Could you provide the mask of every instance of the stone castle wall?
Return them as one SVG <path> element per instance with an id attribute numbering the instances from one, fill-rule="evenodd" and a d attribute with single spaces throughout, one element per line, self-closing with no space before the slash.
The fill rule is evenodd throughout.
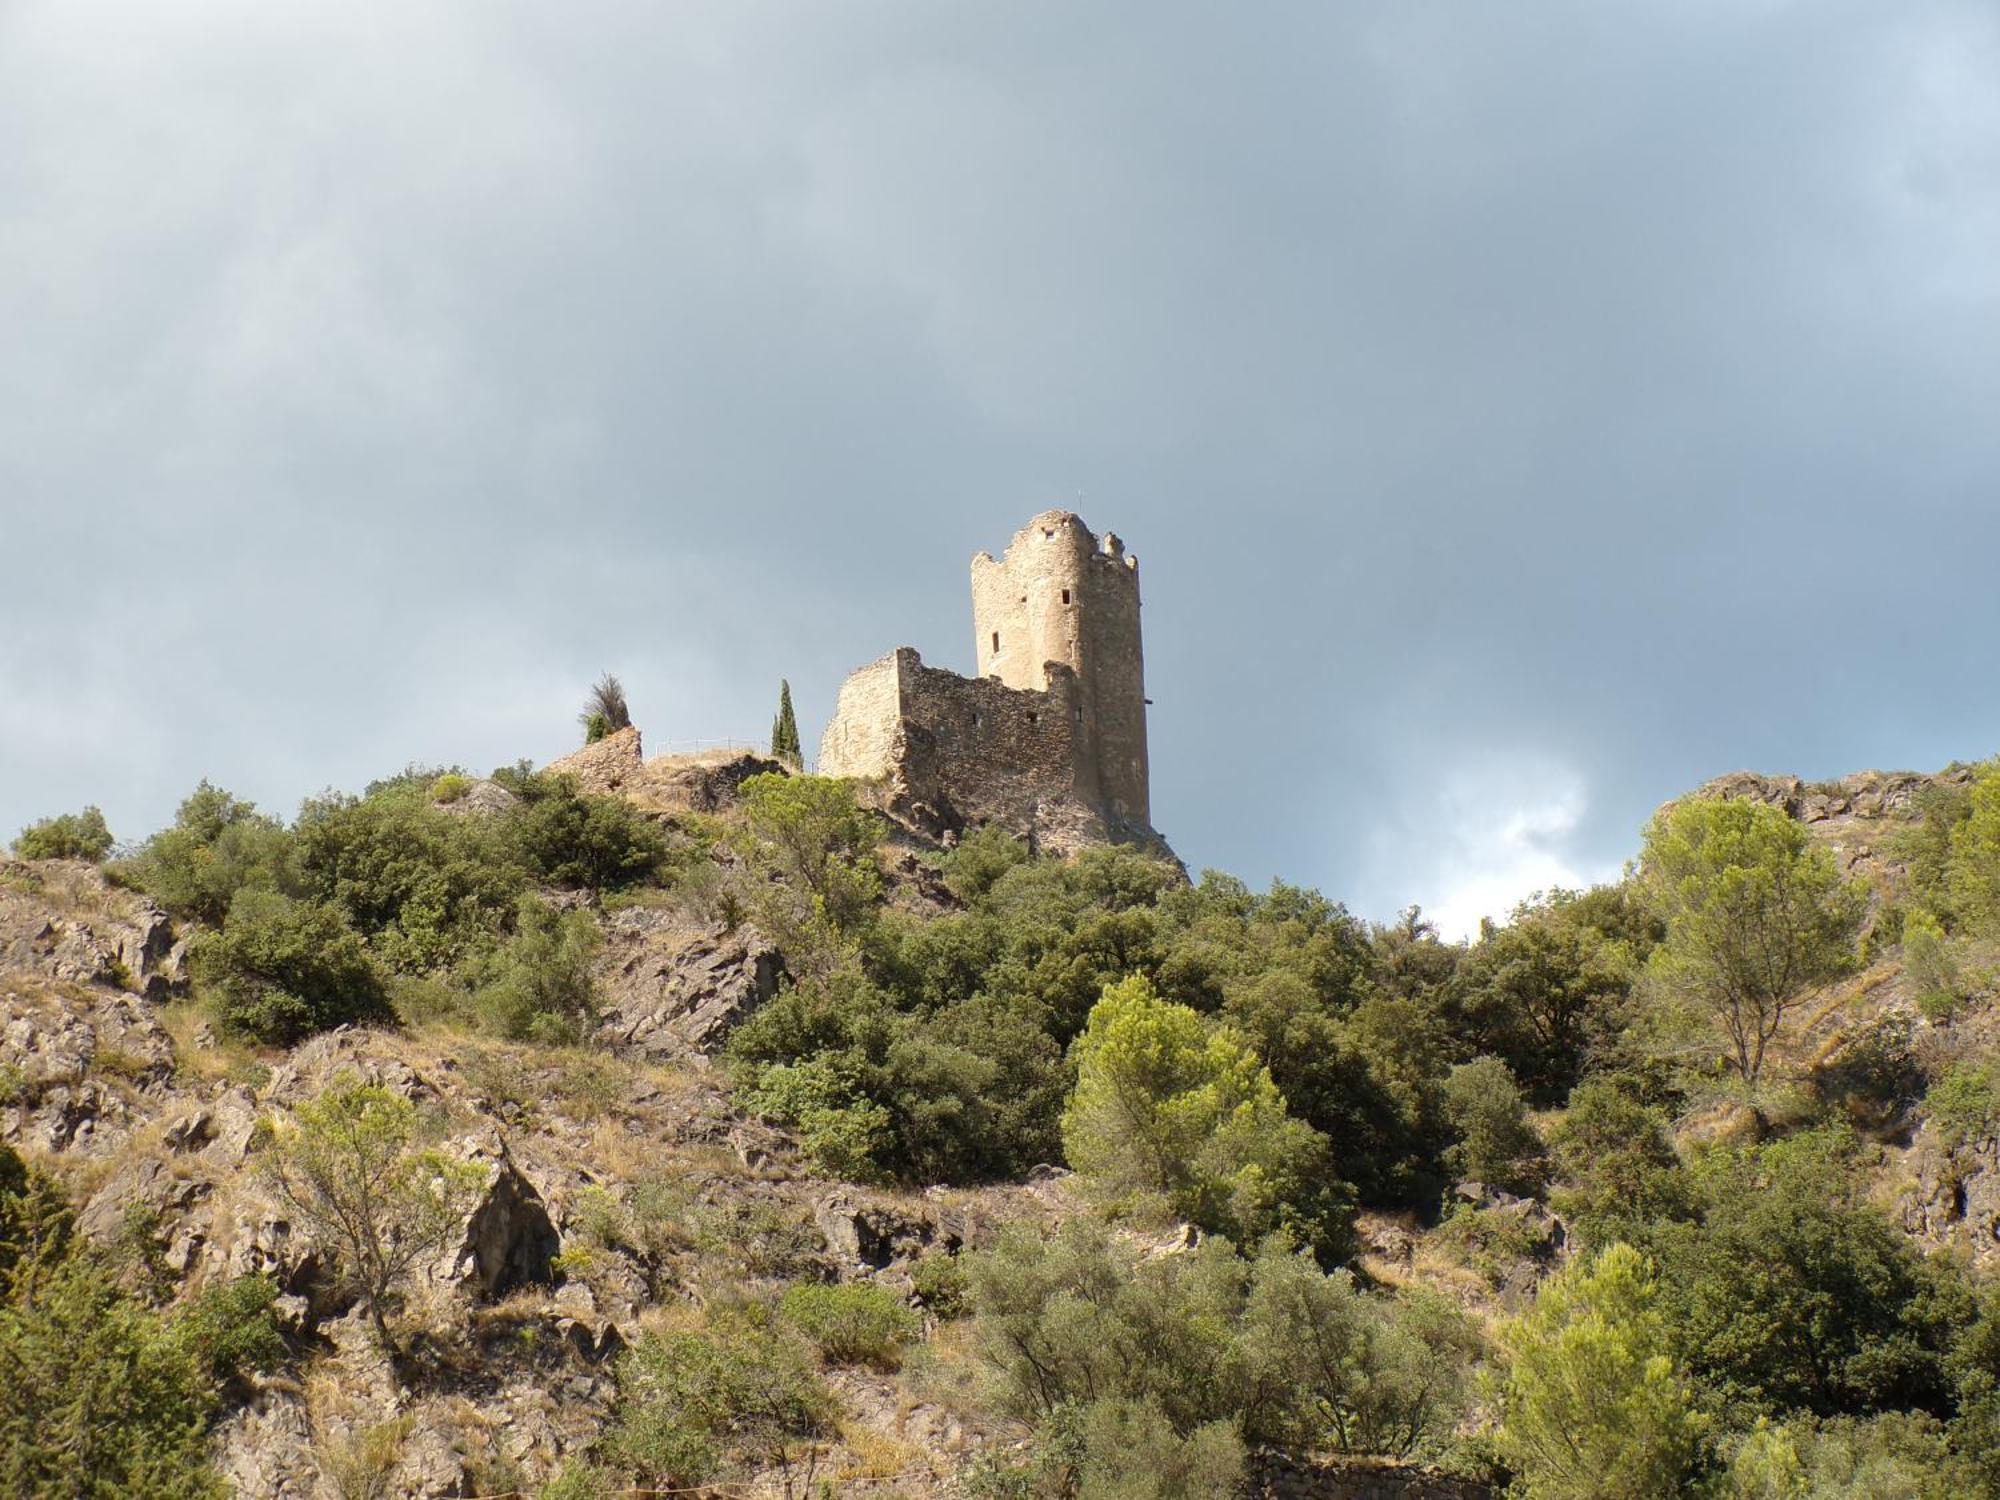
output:
<path id="1" fill-rule="evenodd" d="M 997 823 L 1045 847 L 1067 849 L 1118 838 L 1157 843 L 1150 821 L 1137 566 L 1114 535 L 1100 539 L 1068 512 L 1046 512 L 1021 529 L 1000 560 L 981 552 L 971 564 L 978 677 L 926 667 L 913 649 L 903 647 L 849 676 L 822 742 L 818 768 L 822 773 L 883 782 L 898 814 L 939 831 L 981 823 Z"/>
<path id="2" fill-rule="evenodd" d="M 1080 707 L 1074 674 L 1058 663 L 1046 691 L 1017 690 L 992 677 L 971 679 L 925 665 L 914 648 L 903 647 L 851 675 L 843 686 L 834 720 L 821 744 L 820 773 L 883 781 L 891 808 L 910 822 L 937 832 L 990 823 L 1014 830 L 1040 846 L 1066 850 L 1110 837 L 1087 789 L 1079 784 Z"/>

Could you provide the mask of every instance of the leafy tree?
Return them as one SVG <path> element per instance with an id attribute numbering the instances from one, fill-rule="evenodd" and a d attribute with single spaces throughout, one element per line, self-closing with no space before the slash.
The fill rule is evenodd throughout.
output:
<path id="1" fill-rule="evenodd" d="M 1746 1082 L 1757 1082 L 1770 1044 L 1805 990 L 1838 974 L 1847 963 L 1866 906 L 1860 887 L 1843 882 L 1829 852 L 1813 843 L 1803 827 L 1778 808 L 1752 801 L 1689 799 L 1661 813 L 1646 830 L 1642 878 L 1667 923 L 1667 936 L 1649 960 L 1648 972 L 1661 989 L 1692 1004 L 1719 1024 L 1728 1041 L 1730 1062 Z"/>
<path id="2" fill-rule="evenodd" d="M 897 1011 L 884 991 L 850 969 L 824 977 L 809 976 L 784 990 L 732 1034 L 729 1051 L 747 1104 L 798 1127 L 809 1157 L 833 1175 L 861 1178 L 886 1176 L 917 1182 L 964 1182 L 1016 1175 L 1059 1153 L 1058 1119 L 1067 1080 L 1059 1050 L 1031 1016 L 1002 1001 L 979 998 L 954 1004 L 925 1018 Z"/>
<path id="3" fill-rule="evenodd" d="M 1544 1103 L 1558 1102 L 1578 1080 L 1588 1060 L 1606 1051 L 1623 1021 L 1637 969 L 1657 942 L 1660 931 L 1631 888 L 1609 885 L 1584 892 L 1558 890 L 1518 906 L 1506 926 L 1488 924 L 1455 973 L 1448 998 L 1454 1028 L 1472 1047 L 1501 1056 L 1532 1097 Z"/>
<path id="4" fill-rule="evenodd" d="M 2000 764 L 1989 763 L 1980 770 L 1966 796 L 1963 817 L 1950 828 L 1944 883 L 1954 915 L 1971 929 L 1987 933 L 2000 932 Z"/>
<path id="5" fill-rule="evenodd" d="M 215 925 L 224 921 L 237 892 L 250 886 L 296 896 L 303 889 L 290 833 L 276 820 L 257 812 L 253 803 L 239 799 L 204 779 L 179 806 L 173 826 L 154 834 L 119 871 L 170 909 Z"/>
<path id="6" fill-rule="evenodd" d="M 351 1022 L 370 1023 L 393 1019 L 384 983 L 360 936 L 330 907 L 291 899 L 267 890 L 247 887 L 237 892 L 222 931 L 203 934 L 191 952 L 195 977 L 213 999 L 218 1018 L 228 1029 L 266 1043 L 291 1044 L 314 1032 Z"/>
<path id="7" fill-rule="evenodd" d="M 21 860 L 73 859 L 101 862 L 110 852 L 114 841 L 100 808 L 91 804 L 78 813 L 64 814 L 37 821 L 24 828 L 14 841 L 14 856 Z"/>
<path id="8" fill-rule="evenodd" d="M 1949 1432 L 1955 1452 L 1975 1457 L 2000 1452 L 2000 1286 L 1986 1286 L 1975 1316 L 1962 1325 L 1950 1354 L 1949 1367 L 1954 1382 L 1957 1410 Z M 1983 1466 L 1976 1482 L 1966 1492 L 1986 1500 L 2000 1500 L 2000 1468 L 1988 1463 Z"/>
<path id="9" fill-rule="evenodd" d="M 1464 1411 L 1479 1342 L 1465 1316 L 1427 1294 L 1394 1300 L 1363 1295 L 1348 1272 L 1322 1273 L 1311 1257 L 1273 1239 L 1249 1262 L 1213 1237 L 1189 1252 L 1145 1259 L 1093 1221 L 1072 1219 L 1052 1238 L 1014 1227 L 988 1252 L 964 1256 L 975 1314 L 974 1347 L 996 1376 L 1003 1408 L 1038 1431 L 1043 1452 L 1031 1469 L 1055 1468 L 1072 1483 L 1089 1452 L 1080 1429 L 1104 1402 L 1145 1409 L 1183 1443 L 1225 1427 L 1250 1441 L 1296 1452 L 1439 1453 Z"/>
<path id="10" fill-rule="evenodd" d="M 968 829 L 945 858 L 945 878 L 948 888 L 962 901 L 970 903 L 985 898 L 1000 878 L 1013 869 L 1028 862 L 1031 856 L 1026 844 L 998 825 Z"/>
<path id="11" fill-rule="evenodd" d="M 1948 1009 L 1954 1007 L 1960 998 L 1961 978 L 1957 957 L 1941 923 L 1931 912 L 1917 910 L 1907 913 L 1902 928 L 1901 939 L 1905 969 L 1917 988 L 1919 1001 L 1928 1011 L 1941 1003 Z"/>
<path id="12" fill-rule="evenodd" d="M 1185 1434 L 1176 1431 L 1157 1405 L 1150 1402 L 1112 1399 L 1094 1402 L 1081 1411 L 1076 1493 L 1079 1500 L 1203 1500 L 1239 1492 L 1245 1471 L 1245 1449 L 1233 1422 L 1208 1422 Z"/>
<path id="13" fill-rule="evenodd" d="M 591 688 L 578 720 L 585 727 L 588 742 L 593 743 L 611 733 L 631 727 L 631 720 L 625 694 L 619 679 L 607 670 Z"/>
<path id="14" fill-rule="evenodd" d="M 1397 1300 L 1363 1294 L 1345 1269 L 1326 1274 L 1309 1258 L 1272 1243 L 1258 1255 L 1239 1327 L 1245 1370 L 1251 1393 L 1245 1407 L 1249 1436 L 1284 1449 L 1407 1457 L 1442 1441 L 1462 1414 L 1469 1397 L 1471 1370 L 1483 1350 L 1480 1339 L 1466 1316 L 1442 1297 L 1418 1289 Z"/>
<path id="15" fill-rule="evenodd" d="M 1924 1103 L 1944 1153 L 1955 1153 L 1970 1145 L 1975 1146 L 2000 1133 L 2000 1079 L 1991 1068 L 1959 1062 L 1927 1090 Z"/>
<path id="16" fill-rule="evenodd" d="M 0 1145 L 0 1493 L 66 1500 L 105 1500 L 139 1494 L 170 1500 L 218 1500 L 225 1490 L 207 1465 L 207 1433 L 217 1405 L 210 1371 L 236 1357 L 217 1340 L 205 1338 L 198 1312 L 176 1321 L 154 1314 L 120 1291 L 110 1268 L 81 1253 L 71 1234 L 72 1214 L 57 1185 Z"/>
<path id="17" fill-rule="evenodd" d="M 1441 992 L 1454 976 L 1465 952 L 1461 946 L 1442 942 L 1435 924 L 1425 918 L 1419 906 L 1405 908 L 1394 923 L 1371 927 L 1370 938 L 1373 954 L 1373 979 L 1378 990 L 1386 996 L 1405 1001 L 1418 1000 Z"/>
<path id="18" fill-rule="evenodd" d="M 1447 1162 L 1461 1177 L 1476 1179 L 1509 1192 L 1536 1193 L 1546 1180 L 1547 1164 L 1542 1144 L 1527 1118 L 1525 1102 L 1506 1064 L 1496 1057 L 1482 1057 L 1453 1069 L 1445 1081 L 1446 1107 L 1458 1140 L 1447 1154 Z"/>
<path id="19" fill-rule="evenodd" d="M 272 1313 L 279 1293 L 277 1285 L 265 1274 L 250 1274 L 207 1282 L 174 1321 L 174 1335 L 195 1358 L 210 1380 L 219 1386 L 240 1379 L 250 1371 L 265 1372 L 277 1367 L 289 1353 Z"/>
<path id="20" fill-rule="evenodd" d="M 1073 1050 L 1078 1082 L 1063 1117 L 1063 1137 L 1071 1164 L 1102 1191 L 1156 1196 L 1173 1212 L 1202 1227 L 1250 1244 L 1279 1225 L 1289 1225 L 1326 1251 L 1345 1235 L 1345 1188 L 1333 1179 L 1326 1139 L 1287 1114 L 1283 1097 L 1242 1037 L 1227 1027 L 1209 1026 L 1191 1009 L 1160 1000 L 1147 980 L 1137 977 L 1107 988 Z"/>
<path id="21" fill-rule="evenodd" d="M 1003 1232 L 992 1251 L 966 1257 L 975 1319 L 974 1346 L 998 1379 L 998 1396 L 1006 1412 L 1039 1427 L 1105 1396 L 1149 1400 L 1182 1435 L 1241 1411 L 1246 1393 L 1234 1344 L 1250 1269 L 1225 1241 L 1208 1240 L 1191 1252 L 1142 1262 L 1131 1248 L 1114 1244 L 1102 1223 L 1073 1218 L 1053 1238 L 1016 1225 Z"/>
<path id="22" fill-rule="evenodd" d="M 770 748 L 772 755 L 789 765 L 796 766 L 802 764 L 803 756 L 788 680 L 783 680 L 778 710 L 774 717 Z"/>
<path id="23" fill-rule="evenodd" d="M 386 1316 L 399 1287 L 415 1268 L 450 1248 L 463 1233 L 466 1218 L 484 1185 L 481 1169 L 418 1143 L 420 1122 L 414 1104 L 390 1090 L 343 1073 L 321 1096 L 299 1107 L 292 1121 L 272 1121 L 261 1162 L 267 1179 L 360 1295 L 381 1345 L 392 1353 L 397 1350 Z"/>
<path id="24" fill-rule="evenodd" d="M 846 962 L 873 917 L 883 887 L 874 854 L 881 837 L 880 820 L 857 804 L 849 781 L 831 778 L 767 773 L 745 779 L 741 788 L 748 838 L 743 849 L 753 868 L 766 877 L 753 889 L 754 914 L 798 970 L 828 972 Z"/>
<path id="25" fill-rule="evenodd" d="M 1500 1451 L 1517 1473 L 1520 1491 L 1529 1500 L 1664 1500 L 1678 1493 L 1695 1457 L 1702 1426 L 1693 1408 L 1691 1386 L 1673 1361 L 1652 1268 L 1632 1247 L 1615 1243 L 1587 1262 L 1579 1260 L 1540 1285 L 1532 1309 L 1502 1327 L 1500 1338 L 1511 1363 L 1501 1389 Z"/>
<path id="26" fill-rule="evenodd" d="M 1553 1162 L 1561 1185 L 1551 1201 L 1587 1246 L 1598 1249 L 1621 1239 L 1636 1239 L 1655 1221 L 1688 1219 L 1694 1216 L 1694 1191 L 1668 1138 L 1666 1116 L 1640 1100 L 1615 1077 L 1588 1080 L 1572 1093 L 1567 1111 L 1550 1133 Z"/>
<path id="27" fill-rule="evenodd" d="M 0 1291 L 12 1292 L 32 1301 L 37 1280 L 64 1259 L 71 1246 L 75 1216 L 59 1185 L 48 1174 L 28 1165 L 12 1148 L 0 1143 Z"/>
<path id="28" fill-rule="evenodd" d="M 371 786 L 361 798 L 330 793 L 305 803 L 294 829 L 305 895 L 340 910 L 390 967 L 406 973 L 444 969 L 493 944 L 529 877 L 519 855 L 507 845 L 503 826 L 449 813 L 433 803 L 428 792 L 435 778 L 428 769 L 413 769 L 408 774 Z"/>
<path id="29" fill-rule="evenodd" d="M 1662 1300 L 1684 1357 L 1712 1404 L 1742 1420 L 1799 1409 L 1829 1417 L 1887 1407 L 1948 1412 L 1950 1400 L 1946 1367 L 1954 1292 L 1945 1265 L 1926 1263 L 1868 1196 L 1855 1164 L 1856 1142 L 1845 1129 L 1825 1129 L 1754 1147 L 1713 1147 L 1697 1159 L 1689 1175 L 1694 1207 L 1693 1221 L 1660 1220 L 1640 1230 L 1660 1268 Z"/>
<path id="30" fill-rule="evenodd" d="M 27 1297 L 18 1288 L 0 1306 L 0 1492 L 58 1500 L 117 1500 L 138 1494 L 165 1500 L 218 1500 L 227 1492 L 207 1463 L 207 1431 L 215 1409 L 215 1396 L 195 1352 L 176 1335 L 171 1323 L 122 1294 L 103 1268 L 82 1257 L 69 1257 L 49 1269 Z"/>
<path id="31" fill-rule="evenodd" d="M 699 1486 L 735 1470 L 777 1467 L 790 1494 L 796 1476 L 800 1495 L 810 1493 L 817 1441 L 833 1428 L 837 1406 L 813 1370 L 806 1345 L 765 1308 L 751 1305 L 718 1309 L 703 1332 L 645 1331 L 618 1363 L 619 1401 L 604 1443 L 607 1456 L 635 1473 L 644 1485 Z"/>
<path id="32" fill-rule="evenodd" d="M 1800 1419 L 1777 1426 L 1758 1424 L 1735 1452 L 1720 1491 L 1731 1500 L 1964 1500 L 1982 1492 L 1984 1464 L 1955 1451 L 1938 1421 L 1916 1413 L 1888 1412 L 1865 1419 Z"/>
<path id="33" fill-rule="evenodd" d="M 509 827 L 518 858 L 535 877 L 555 885 L 604 891 L 621 889 L 653 879 L 667 861 L 669 851 L 662 832 L 621 797 L 590 795 L 579 791 L 572 777 L 544 775 L 535 779 L 532 794 L 514 814 Z"/>

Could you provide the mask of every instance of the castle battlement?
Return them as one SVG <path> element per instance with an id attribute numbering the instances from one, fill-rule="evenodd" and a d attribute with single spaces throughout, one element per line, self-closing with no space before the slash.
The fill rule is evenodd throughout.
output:
<path id="1" fill-rule="evenodd" d="M 977 675 L 972 678 L 924 665 L 916 650 L 903 647 L 849 676 L 821 746 L 819 769 L 825 774 L 884 780 L 903 813 L 942 830 L 990 822 L 1059 848 L 1113 840 L 1157 841 L 1150 818 L 1137 559 L 1114 533 L 1098 537 L 1074 513 L 1054 509 L 1036 516 L 1012 538 L 1001 558 L 980 551 L 970 563 Z"/>

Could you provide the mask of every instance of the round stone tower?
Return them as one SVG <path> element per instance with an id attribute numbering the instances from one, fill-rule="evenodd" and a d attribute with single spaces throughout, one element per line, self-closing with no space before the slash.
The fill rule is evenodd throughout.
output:
<path id="1" fill-rule="evenodd" d="M 1137 563 L 1114 534 L 1095 537 L 1078 516 L 1065 510 L 1040 513 L 1015 535 L 1001 560 L 982 552 L 971 562 L 978 673 L 1017 689 L 1047 691 L 1049 663 L 1068 667 L 1076 676 L 1078 782 L 1095 790 L 1108 817 L 1137 828 L 1151 828 Z"/>

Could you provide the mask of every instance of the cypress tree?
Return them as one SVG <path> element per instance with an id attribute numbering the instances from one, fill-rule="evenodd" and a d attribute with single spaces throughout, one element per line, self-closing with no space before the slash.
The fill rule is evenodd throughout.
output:
<path id="1" fill-rule="evenodd" d="M 802 751 L 788 681 L 781 679 L 781 693 L 778 711 L 774 719 L 771 740 L 771 752 L 773 756 L 793 765 L 802 764 Z"/>

